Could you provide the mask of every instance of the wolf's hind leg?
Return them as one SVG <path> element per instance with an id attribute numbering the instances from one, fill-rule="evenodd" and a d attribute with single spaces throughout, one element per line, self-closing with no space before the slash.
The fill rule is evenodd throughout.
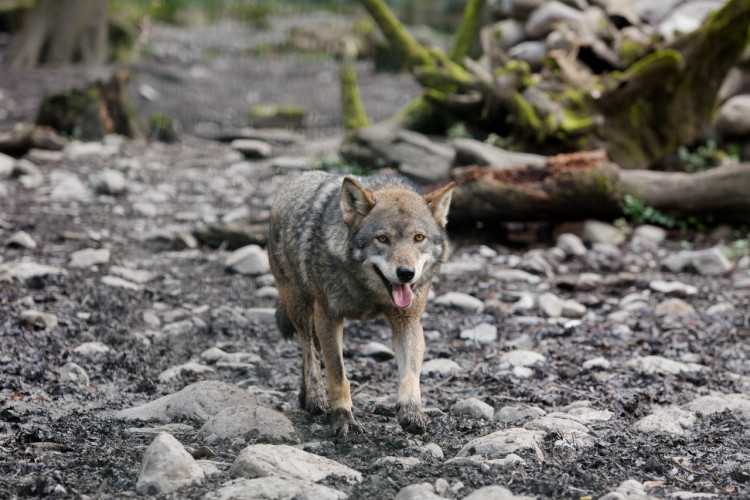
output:
<path id="1" fill-rule="evenodd" d="M 326 413 L 328 409 L 328 403 L 322 379 L 319 355 L 315 347 L 312 334 L 308 332 L 306 335 L 300 335 L 300 341 L 302 349 L 303 367 L 302 379 L 300 393 L 300 403 L 310 414 L 319 414 Z"/>

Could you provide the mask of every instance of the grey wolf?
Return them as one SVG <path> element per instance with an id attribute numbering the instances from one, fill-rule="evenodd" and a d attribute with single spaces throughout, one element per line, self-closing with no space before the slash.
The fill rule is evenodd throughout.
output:
<path id="1" fill-rule="evenodd" d="M 322 382 L 319 351 L 323 354 L 327 376 L 331 424 L 336 435 L 362 432 L 362 425 L 353 417 L 349 382 L 346 376 L 342 352 L 344 318 L 363 319 L 385 316 L 391 327 L 399 374 L 397 414 L 400 425 L 411 433 L 424 434 L 427 421 L 421 406 L 419 379 L 425 346 L 420 319 L 426 305 L 431 279 L 447 256 L 449 248 L 445 230 L 453 183 L 424 195 L 411 182 L 400 176 L 389 174 L 367 177 L 344 176 L 315 171 L 302 175 L 281 189 L 272 207 L 268 248 L 270 262 L 279 292 L 280 304 L 276 312 L 276 324 L 287 339 L 298 333 L 302 354 L 302 373 L 299 397 L 301 405 L 312 414 L 325 413 L 329 408 Z"/>

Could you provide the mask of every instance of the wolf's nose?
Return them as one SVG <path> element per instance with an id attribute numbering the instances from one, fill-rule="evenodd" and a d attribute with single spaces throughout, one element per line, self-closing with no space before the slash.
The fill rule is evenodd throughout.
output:
<path id="1" fill-rule="evenodd" d="M 396 274 L 400 281 L 405 282 L 411 281 L 415 275 L 415 271 L 413 267 L 409 266 L 401 266 L 396 269 Z"/>

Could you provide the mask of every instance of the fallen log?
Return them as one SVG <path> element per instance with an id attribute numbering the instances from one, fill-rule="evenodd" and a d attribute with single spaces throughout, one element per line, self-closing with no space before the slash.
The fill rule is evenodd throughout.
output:
<path id="1" fill-rule="evenodd" d="M 722 166 L 708 171 L 693 174 L 622 169 L 608 160 L 602 151 L 551 156 L 545 165 L 523 165 L 507 168 L 479 167 L 464 167 L 451 170 L 451 179 L 456 182 L 451 207 L 452 224 L 491 223 L 510 221 L 569 220 L 592 218 L 611 220 L 624 215 L 624 196 L 628 195 L 678 219 L 684 219 L 691 216 L 714 216 L 716 220 L 746 221 L 750 212 L 750 164 Z"/>

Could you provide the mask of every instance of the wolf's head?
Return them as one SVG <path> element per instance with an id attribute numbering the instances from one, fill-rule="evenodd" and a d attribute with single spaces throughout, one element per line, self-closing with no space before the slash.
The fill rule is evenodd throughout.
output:
<path id="1" fill-rule="evenodd" d="M 350 230 L 350 246 L 352 258 L 363 265 L 363 279 L 376 295 L 388 295 L 395 306 L 402 308 L 409 307 L 414 299 L 414 289 L 428 282 L 448 252 L 445 230 L 453 183 L 422 196 L 403 181 L 387 182 L 375 185 L 369 191 L 352 177 L 346 177 L 343 182 L 341 196 L 341 206 L 343 218 Z"/>

